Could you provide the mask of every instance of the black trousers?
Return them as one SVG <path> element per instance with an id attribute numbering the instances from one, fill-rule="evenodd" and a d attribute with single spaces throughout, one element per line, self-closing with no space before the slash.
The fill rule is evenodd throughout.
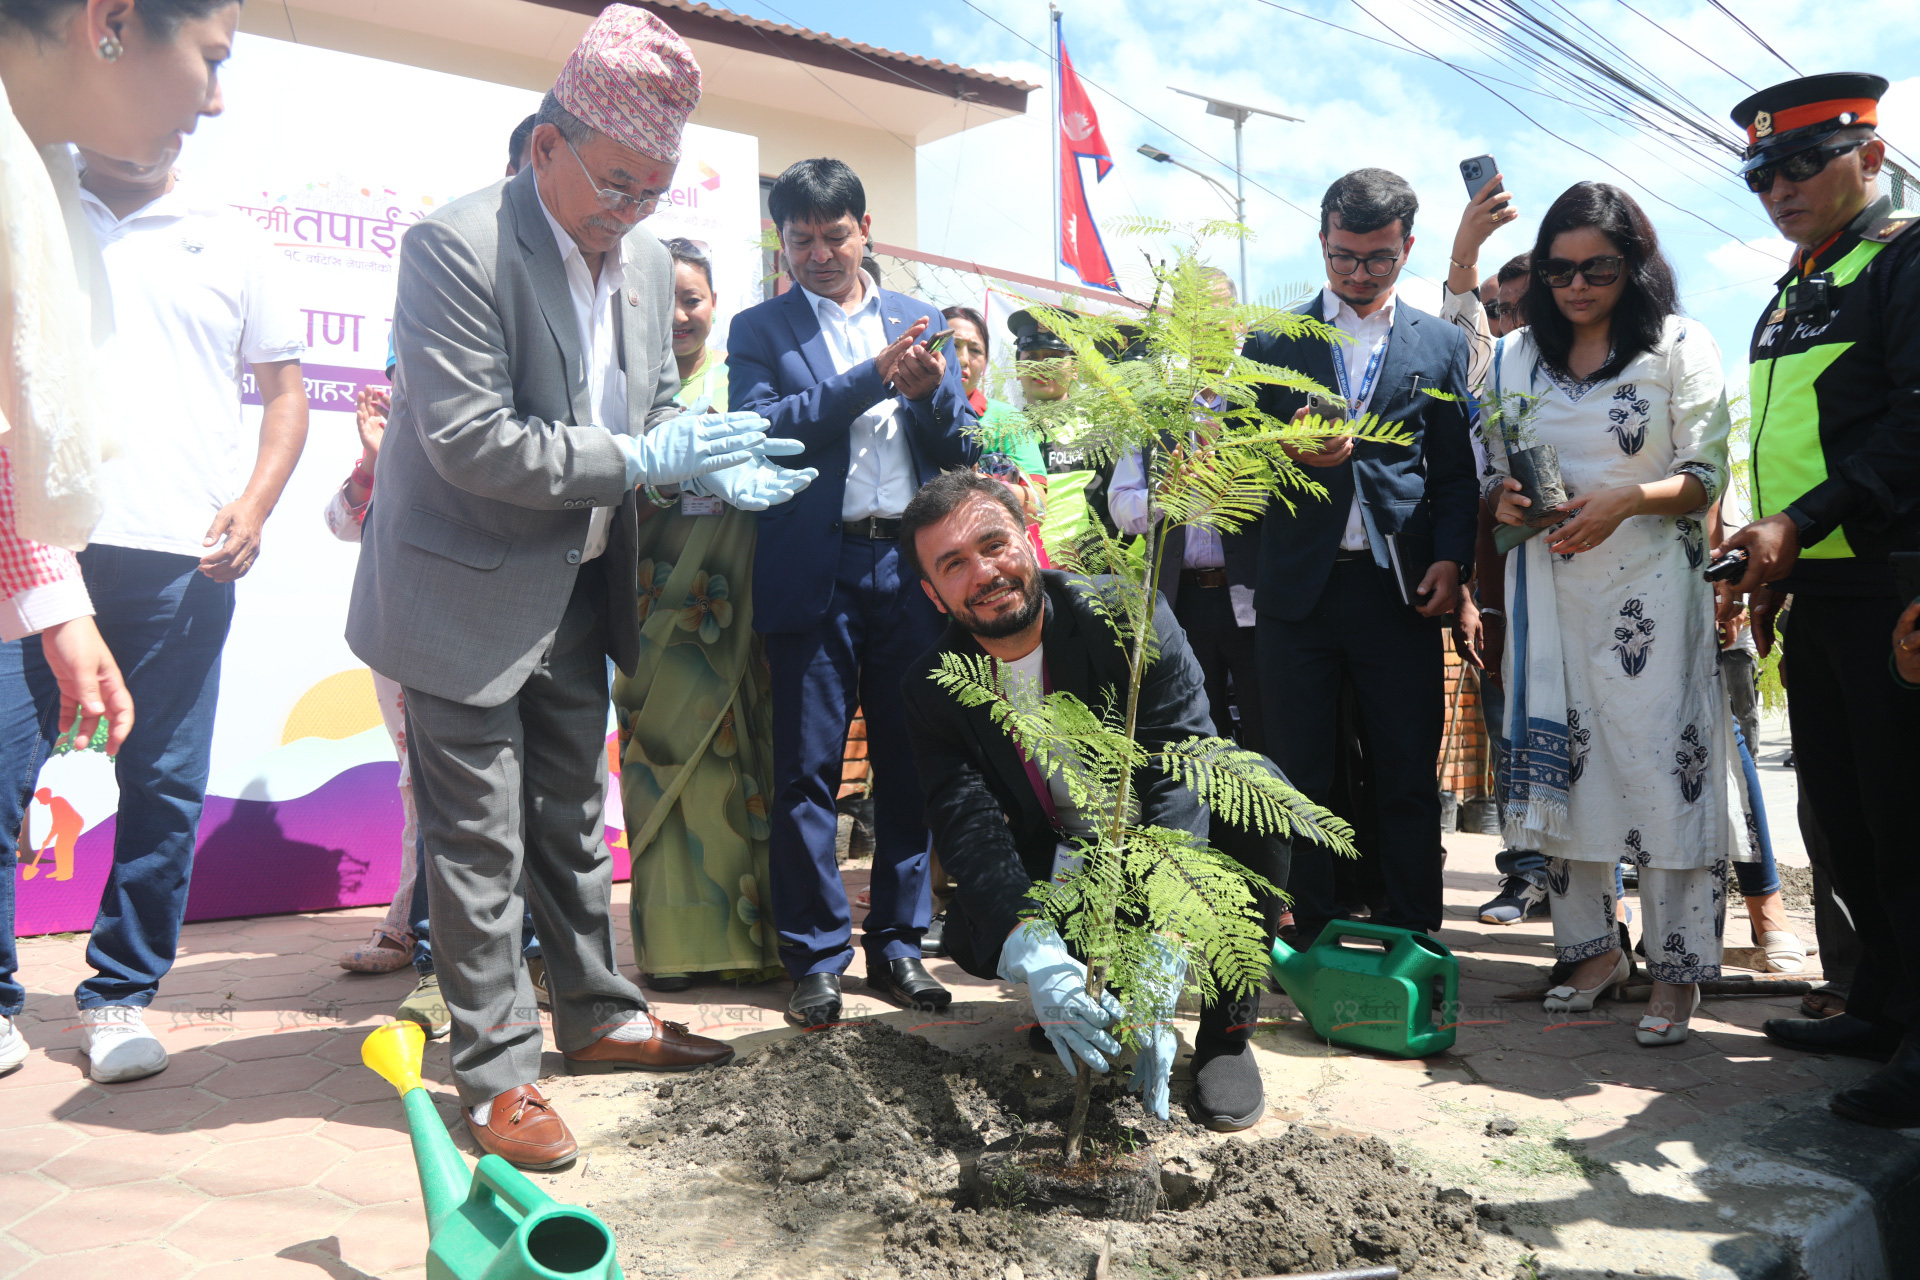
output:
<path id="1" fill-rule="evenodd" d="M 1315 802 L 1332 807 L 1336 753 L 1343 749 L 1337 720 L 1342 679 L 1350 679 L 1368 759 L 1367 775 L 1385 906 L 1374 914 L 1377 922 L 1417 931 L 1436 931 L 1442 919 L 1440 808 L 1436 774 L 1444 714 L 1443 658 L 1438 624 L 1401 603 L 1388 572 L 1363 559 L 1337 561 L 1315 609 L 1298 622 L 1263 615 L 1257 628 L 1260 673 L 1272 756 L 1293 784 Z M 1310 939 L 1338 913 L 1333 853 L 1323 846 L 1301 841 L 1294 847 L 1288 887 L 1303 938 Z"/>
<path id="2" fill-rule="evenodd" d="M 1235 738 L 1243 748 L 1269 755 L 1256 654 L 1255 628 L 1237 625 L 1228 586 L 1206 587 L 1183 582 L 1177 596 L 1174 612 L 1200 665 L 1217 737 Z M 1235 734 L 1235 712 L 1240 732 Z"/>
<path id="3" fill-rule="evenodd" d="M 1790 612 L 1783 659 L 1793 743 L 1800 784 L 1826 842 L 1831 876 L 1852 917 L 1862 951 L 1848 999 L 1848 1013 L 1872 1020 L 1918 1028 L 1920 964 L 1920 794 L 1920 692 L 1898 687 L 1888 669 L 1892 630 L 1902 607 L 1889 591 L 1887 598 L 1797 595 Z"/>

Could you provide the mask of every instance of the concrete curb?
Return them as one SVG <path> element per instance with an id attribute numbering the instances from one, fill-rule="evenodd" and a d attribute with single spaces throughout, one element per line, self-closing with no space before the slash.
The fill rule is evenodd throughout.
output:
<path id="1" fill-rule="evenodd" d="M 1738 1106 L 1708 1121 L 1614 1144 L 1590 1159 L 1595 1169 L 1579 1191 L 1482 1204 L 1483 1226 L 1511 1235 L 1534 1251 L 1541 1280 L 1600 1280 L 1604 1277 L 1665 1277 L 1671 1280 L 1909 1280 L 1920 1275 L 1920 1130 L 1886 1131 L 1843 1120 L 1826 1110 L 1829 1087 Z"/>

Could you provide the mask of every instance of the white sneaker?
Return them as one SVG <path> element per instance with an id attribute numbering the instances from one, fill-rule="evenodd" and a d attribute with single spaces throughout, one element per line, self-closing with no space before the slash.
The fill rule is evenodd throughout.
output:
<path id="1" fill-rule="evenodd" d="M 0 1015 L 0 1075 L 11 1073 L 23 1064 L 29 1053 L 29 1045 L 9 1016 Z"/>
<path id="2" fill-rule="evenodd" d="M 105 1006 L 81 1011 L 83 1036 L 82 1051 L 89 1059 L 89 1076 L 97 1083 L 124 1082 L 148 1077 L 164 1070 L 168 1063 L 168 1055 L 164 1047 L 146 1026 L 142 1009 L 135 1006 Z"/>

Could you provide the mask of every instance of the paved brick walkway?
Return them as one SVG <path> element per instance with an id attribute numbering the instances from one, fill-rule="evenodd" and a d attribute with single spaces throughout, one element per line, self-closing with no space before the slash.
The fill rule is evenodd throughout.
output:
<path id="1" fill-rule="evenodd" d="M 84 969 L 84 936 L 24 940 L 21 973 L 31 993 L 22 1026 L 34 1050 L 24 1069 L 0 1080 L 0 1276 L 125 1280 L 420 1277 L 425 1235 L 401 1113 L 388 1086 L 358 1064 L 359 1041 L 411 987 L 411 970 L 381 978 L 344 974 L 334 963 L 343 947 L 362 939 L 377 911 L 194 924 L 151 1015 L 173 1056 L 169 1070 L 145 1081 L 103 1089 L 84 1080 L 71 991 Z M 1553 1030 L 1537 1005 L 1496 1002 L 1498 991 L 1538 984 L 1548 960 L 1549 925 L 1483 928 L 1471 913 L 1494 889 L 1491 837 L 1450 836 L 1448 921 L 1442 937 L 1463 956 L 1462 996 L 1472 1020 L 1455 1052 L 1421 1064 L 1334 1053 L 1294 1027 L 1280 1026 L 1259 1038 L 1272 1107 L 1263 1130 L 1300 1120 L 1389 1137 L 1445 1181 L 1578 1200 L 1585 1156 L 1604 1161 L 1608 1146 L 1716 1116 L 1739 1104 L 1808 1091 L 1855 1065 L 1775 1057 L 1755 1028 L 1791 1001 L 1721 1000 L 1704 1007 L 1689 1045 L 1650 1053 L 1636 1048 L 1630 1032 L 1638 1007 L 1603 1008 L 1581 1025 Z M 719 1035 L 779 1036 L 786 984 L 743 990 L 710 988 L 655 1002 L 662 1014 Z M 949 1044 L 982 1034 L 1011 1036 L 1020 1009 L 973 1007 L 988 1025 L 938 1031 Z M 550 1090 L 584 1136 L 603 1119 L 564 1076 Z M 1009 991 L 933 963 L 963 1001 L 1005 1002 Z M 1513 1138 L 1485 1136 L 1485 1120 L 1498 1114 L 1521 1124 Z M 851 1012 L 887 1012 L 848 983 Z M 445 1043 L 429 1051 L 428 1074 L 444 1080 Z M 1736 911 L 1727 940 L 1744 945 L 1748 926 Z M 572 1199 L 565 1172 L 554 1177 L 556 1195 Z"/>

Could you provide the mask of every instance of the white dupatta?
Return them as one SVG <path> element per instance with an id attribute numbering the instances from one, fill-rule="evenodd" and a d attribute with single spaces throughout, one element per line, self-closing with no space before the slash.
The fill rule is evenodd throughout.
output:
<path id="1" fill-rule="evenodd" d="M 80 204 L 77 174 L 71 152 L 64 144 L 37 150 L 12 112 L 4 85 L 0 83 L 0 447 L 7 449 L 13 477 L 15 530 L 24 538 L 77 551 L 84 548 L 100 516 L 99 475 L 101 465 L 116 452 L 96 402 L 96 350 L 112 333 L 112 313 L 103 261 Z"/>

